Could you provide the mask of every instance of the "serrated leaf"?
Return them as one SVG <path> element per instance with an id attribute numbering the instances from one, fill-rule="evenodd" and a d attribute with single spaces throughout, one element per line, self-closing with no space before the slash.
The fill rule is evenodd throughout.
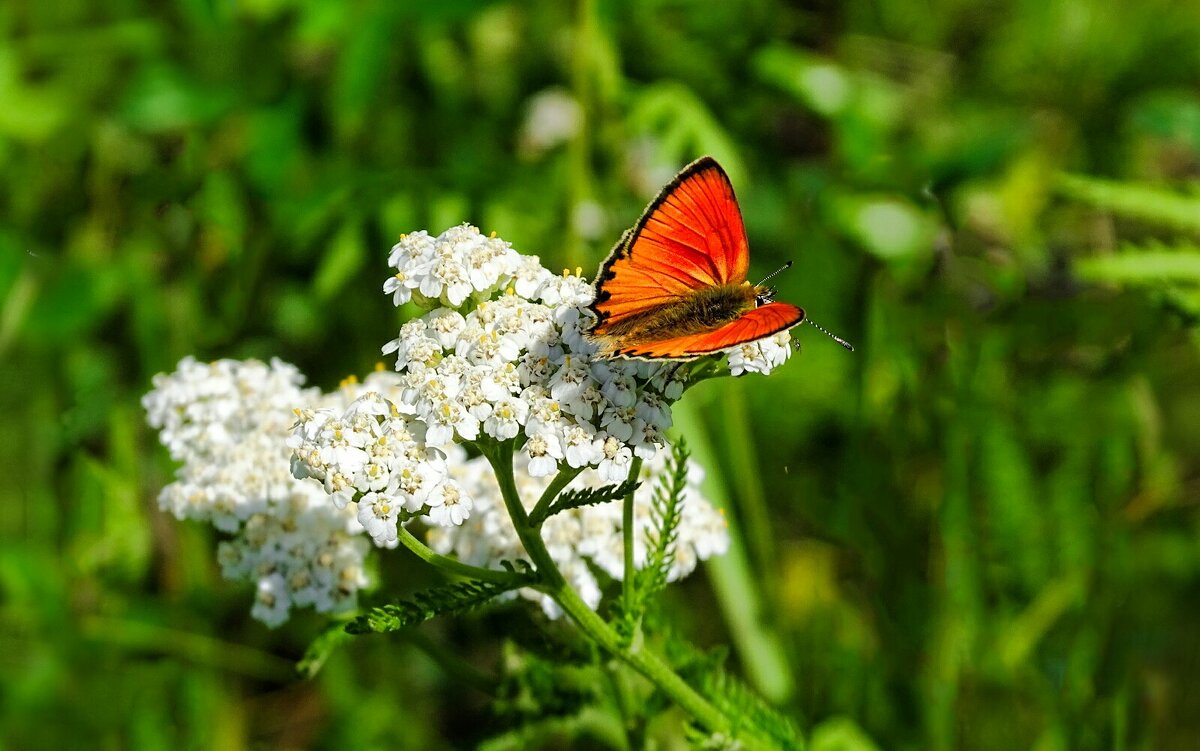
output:
<path id="1" fill-rule="evenodd" d="M 768 737 L 786 751 L 802 751 L 805 746 L 803 738 L 788 718 L 769 705 L 742 682 L 719 668 L 701 678 L 701 692 L 728 717 L 738 718 L 740 724 L 735 730 L 735 735 L 747 731 Z"/>
<path id="2" fill-rule="evenodd" d="M 671 663 L 682 677 L 695 687 L 726 716 L 737 720 L 732 732 L 735 739 L 751 735 L 770 740 L 777 748 L 799 751 L 805 747 L 804 739 L 789 719 L 741 681 L 727 673 L 723 665 L 729 653 L 722 649 L 703 651 L 676 635 L 671 635 L 668 644 Z M 713 742 L 719 744 L 725 740 L 725 736 L 715 736 L 701 732 L 693 739 L 695 743 Z"/>
<path id="3" fill-rule="evenodd" d="M 488 582 L 472 579 L 425 590 L 414 595 L 409 599 L 374 608 L 349 622 L 344 629 L 351 634 L 376 633 L 395 631 L 424 622 L 444 613 L 467 611 L 478 607 L 505 593 L 528 585 L 530 581 L 523 578 L 512 582 Z"/>
<path id="4" fill-rule="evenodd" d="M 632 588 L 628 596 L 614 603 L 614 626 L 628 647 L 637 648 L 637 641 L 642 638 L 642 622 L 647 613 L 647 605 L 666 587 L 675 561 L 675 552 L 678 535 L 678 526 L 681 520 L 683 498 L 686 491 L 688 451 L 681 438 L 679 443 L 671 447 L 671 459 L 659 479 L 651 500 L 650 515 L 651 526 L 645 533 L 646 559 L 642 567 L 632 573 Z"/>
<path id="5" fill-rule="evenodd" d="M 635 491 L 640 485 L 640 479 L 627 479 L 620 484 L 566 491 L 552 504 L 544 514 L 539 515 L 535 518 L 531 516 L 530 522 L 535 525 L 554 515 L 570 509 L 605 503 L 621 498 Z"/>
<path id="6" fill-rule="evenodd" d="M 326 629 L 311 642 L 300 661 L 296 665 L 296 672 L 305 679 L 311 679 L 319 672 L 328 658 L 337 648 L 350 639 L 353 635 L 346 631 L 344 624 L 338 623 Z"/>
<path id="7" fill-rule="evenodd" d="M 639 599 L 644 602 L 665 588 L 675 560 L 675 546 L 678 536 L 678 526 L 681 520 L 683 500 L 687 482 L 687 465 L 689 453 L 682 438 L 672 448 L 671 461 L 660 485 L 655 491 L 651 505 L 652 528 L 647 535 L 648 552 L 645 565 L 637 572 L 636 582 Z"/>

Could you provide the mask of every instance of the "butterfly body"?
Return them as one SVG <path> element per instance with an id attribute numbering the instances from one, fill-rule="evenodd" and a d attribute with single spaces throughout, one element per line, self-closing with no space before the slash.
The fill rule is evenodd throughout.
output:
<path id="1" fill-rule="evenodd" d="M 626 337 L 638 340 L 656 340 L 711 331 L 737 319 L 742 313 L 755 307 L 755 290 L 747 283 L 739 286 L 727 285 L 705 288 L 677 301 L 654 306 L 644 311 L 636 318 L 619 319 L 608 328 L 610 336 Z"/>
<path id="2" fill-rule="evenodd" d="M 627 231 L 601 266 L 596 280 L 595 299 L 590 308 L 597 320 L 586 333 L 599 347 L 601 355 L 651 359 L 686 360 L 717 352 L 792 328 L 804 319 L 804 311 L 790 304 L 772 302 L 775 290 L 747 282 L 748 247 L 741 215 L 729 178 L 715 161 L 707 156 L 685 167 L 648 207 L 635 227 Z"/>

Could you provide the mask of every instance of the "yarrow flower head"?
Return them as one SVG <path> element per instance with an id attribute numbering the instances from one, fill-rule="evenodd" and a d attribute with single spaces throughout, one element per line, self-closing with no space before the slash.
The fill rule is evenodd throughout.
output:
<path id="1" fill-rule="evenodd" d="M 518 275 L 520 258 L 507 243 L 495 237 L 484 237 L 476 228 L 464 224 L 450 229 L 435 238 L 422 231 L 403 236 L 392 249 L 388 263 L 397 271 L 385 284 L 384 291 L 392 295 L 396 306 L 413 299 L 422 307 L 431 308 L 439 304 L 455 309 L 471 298 L 482 299 L 495 292 L 502 281 L 507 281 Z"/>
<path id="2" fill-rule="evenodd" d="M 728 360 L 732 375 L 737 376 L 745 373 L 754 372 L 766 374 L 786 361 L 791 354 L 792 344 L 789 332 L 783 331 L 766 338 L 746 343 L 733 348 L 728 352 Z"/>
<path id="3" fill-rule="evenodd" d="M 398 525 L 409 518 L 425 514 L 432 523 L 460 524 L 469 517 L 473 501 L 450 481 L 444 453 L 426 445 L 427 425 L 418 418 L 401 413 L 397 404 L 382 395 L 386 393 L 399 400 L 403 392 L 398 376 L 379 373 L 370 385 L 385 387 L 383 392 L 371 390 L 344 407 L 301 411 L 289 444 L 294 450 L 292 466 L 296 478 L 312 478 L 320 482 L 339 508 L 354 504 L 357 520 L 377 545 L 394 548 L 398 543 Z"/>
<path id="4" fill-rule="evenodd" d="M 287 469 L 291 451 L 287 444 L 296 405 L 315 405 L 331 400 L 315 389 L 302 389 L 303 378 L 295 367 L 274 359 L 271 363 L 225 360 L 205 364 L 189 357 L 180 362 L 175 373 L 155 376 L 154 389 L 142 399 L 150 425 L 160 430 L 160 438 L 174 459 L 181 462 L 176 481 L 166 486 L 159 496 L 159 505 L 179 518 L 207 521 L 233 538 L 220 544 L 218 559 L 225 577 L 254 582 L 258 590 L 252 614 L 272 626 L 284 622 L 293 606 L 310 606 L 321 612 L 340 612 L 354 608 L 358 592 L 368 584 L 363 560 L 369 546 L 352 514 L 331 504 L 321 487 L 293 479 Z"/>

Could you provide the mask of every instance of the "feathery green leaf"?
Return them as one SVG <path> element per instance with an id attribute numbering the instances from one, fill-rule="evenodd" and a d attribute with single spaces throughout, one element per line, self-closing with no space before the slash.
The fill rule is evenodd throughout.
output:
<path id="1" fill-rule="evenodd" d="M 725 648 L 703 651 L 676 634 L 669 632 L 666 648 L 672 664 L 682 676 L 728 717 L 736 718 L 737 723 L 732 729 L 735 737 L 748 733 L 769 738 L 784 749 L 797 751 L 805 746 L 803 737 L 788 718 L 764 700 L 752 689 L 738 679 L 728 674 L 724 666 L 729 653 Z M 725 736 L 696 737 L 693 742 L 696 747 L 719 747 Z"/>
<path id="2" fill-rule="evenodd" d="M 1183 194 L 1159 187 L 1124 181 L 1114 181 L 1078 175 L 1063 174 L 1058 177 L 1057 188 L 1061 194 L 1122 216 L 1146 221 L 1185 231 L 1200 232 L 1200 196 Z"/>
<path id="3" fill-rule="evenodd" d="M 516 582 L 487 582 L 479 580 L 466 580 L 452 584 L 431 588 L 417 593 L 408 599 L 374 608 L 348 623 L 345 629 L 350 634 L 394 631 L 424 622 L 444 613 L 467 611 L 478 607 L 505 593 L 529 585 L 531 580 L 520 580 Z"/>
<path id="4" fill-rule="evenodd" d="M 551 516 L 570 509 L 605 503 L 618 499 L 636 490 L 641 482 L 635 478 L 626 480 L 619 484 L 602 486 L 597 488 L 587 488 L 567 491 L 561 494 L 555 502 L 550 505 L 546 513 L 530 517 L 530 524 L 539 524 Z"/>
<path id="5" fill-rule="evenodd" d="M 737 718 L 740 724 L 735 729 L 735 734 L 744 730 L 768 737 L 786 751 L 801 751 L 805 746 L 803 738 L 788 718 L 769 705 L 751 689 L 738 679 L 730 675 L 722 668 L 718 667 L 701 676 L 698 689 L 728 717 Z"/>
<path id="6" fill-rule="evenodd" d="M 678 528 L 682 515 L 683 497 L 686 490 L 689 452 L 681 436 L 678 443 L 671 447 L 672 454 L 668 469 L 654 493 L 651 505 L 652 528 L 647 533 L 647 557 L 645 565 L 635 575 L 635 587 L 638 603 L 644 603 L 665 588 L 675 560 L 675 551 L 678 534 Z"/>
<path id="7" fill-rule="evenodd" d="M 1156 284 L 1166 282 L 1200 283 L 1200 245 L 1186 244 L 1172 248 L 1156 244 L 1145 246 L 1123 245 L 1119 254 L 1086 258 L 1076 262 L 1076 272 L 1082 279 L 1123 284 Z"/>
<path id="8" fill-rule="evenodd" d="M 679 442 L 671 447 L 671 458 L 654 491 L 650 512 L 652 528 L 646 531 L 647 554 L 643 566 L 633 573 L 633 586 L 631 596 L 614 603 L 614 626 L 628 644 L 637 638 L 640 624 L 653 597 L 665 588 L 675 560 L 675 549 L 687 480 L 689 450 L 681 437 Z"/>
<path id="9" fill-rule="evenodd" d="M 328 627 L 311 642 L 300 661 L 296 664 L 297 674 L 306 679 L 311 679 L 319 672 L 330 655 L 342 644 L 350 639 L 351 634 L 347 632 L 345 623 L 340 622 Z"/>

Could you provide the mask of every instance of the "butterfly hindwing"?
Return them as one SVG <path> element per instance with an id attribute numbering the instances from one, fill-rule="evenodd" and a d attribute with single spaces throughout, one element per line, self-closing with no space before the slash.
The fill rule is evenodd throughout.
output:
<path id="1" fill-rule="evenodd" d="M 804 319 L 804 310 L 787 303 L 773 302 L 745 312 L 736 319 L 714 330 L 647 342 L 635 342 L 616 348 L 612 354 L 628 357 L 650 359 L 691 359 L 766 337 L 800 324 Z"/>
<path id="2" fill-rule="evenodd" d="M 591 308 L 598 322 L 591 332 L 593 336 L 604 336 L 611 325 L 623 319 L 629 324 L 636 323 L 636 316 L 676 301 L 707 287 L 744 283 L 748 267 L 748 248 L 742 219 L 729 178 L 715 160 L 705 156 L 682 170 L 649 206 L 633 229 L 625 234 L 600 269 L 598 294 Z"/>

